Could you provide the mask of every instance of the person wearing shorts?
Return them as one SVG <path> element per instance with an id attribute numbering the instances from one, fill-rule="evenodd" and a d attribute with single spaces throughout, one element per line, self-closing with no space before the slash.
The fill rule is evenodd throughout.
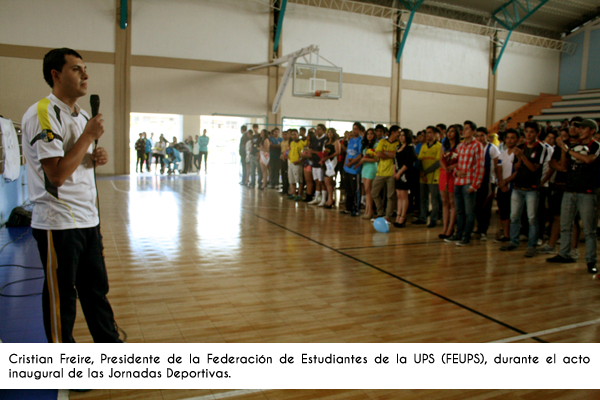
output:
<path id="1" fill-rule="evenodd" d="M 302 200 L 303 184 L 302 160 L 300 154 L 306 143 L 306 142 L 299 139 L 298 131 L 295 129 L 290 129 L 291 136 L 290 147 L 288 155 L 288 170 L 289 192 L 288 199 L 298 201 Z"/>
<path id="2" fill-rule="evenodd" d="M 374 216 L 373 205 L 373 198 L 371 194 L 372 185 L 377 173 L 378 161 L 375 151 L 376 146 L 378 141 L 376 131 L 368 130 L 365 135 L 362 142 L 362 157 L 359 164 L 362 165 L 362 182 L 364 187 L 366 200 L 365 208 L 365 212 L 362 218 L 365 219 L 370 219 Z"/>
<path id="3" fill-rule="evenodd" d="M 324 182 L 324 171 L 323 166 L 320 162 L 324 151 L 324 146 L 327 140 L 326 133 L 325 135 L 327 129 L 324 124 L 319 124 L 316 129 L 316 135 L 311 141 L 309 151 L 311 153 L 312 177 L 316 186 L 314 198 L 308 204 L 319 205 L 322 201 L 324 206 L 326 201 L 322 200 L 327 198 L 327 191 Z"/>
<path id="4" fill-rule="evenodd" d="M 442 143 L 442 152 L 440 162 L 441 167 L 439 181 L 439 188 L 442 200 L 443 222 L 443 230 L 439 237 L 441 239 L 450 238 L 454 233 L 454 229 L 456 222 L 456 210 L 454 202 L 454 177 L 453 172 L 457 165 L 458 159 L 457 147 L 460 141 L 460 137 L 462 133 L 462 124 L 451 125 L 447 131 L 447 135 L 445 139 Z"/>
<path id="5" fill-rule="evenodd" d="M 338 134 L 334 128 L 329 128 L 327 135 L 327 141 L 324 147 L 324 157 L 320 162 L 325 168 L 325 175 L 324 182 L 327 189 L 327 196 L 322 199 L 318 205 L 329 209 L 333 207 L 334 201 L 333 197 L 335 184 L 336 167 L 338 163 L 337 159 L 341 151 L 341 147 Z"/>

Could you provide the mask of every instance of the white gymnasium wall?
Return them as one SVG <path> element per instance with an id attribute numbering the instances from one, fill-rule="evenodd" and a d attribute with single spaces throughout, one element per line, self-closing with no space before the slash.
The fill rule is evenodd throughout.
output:
<path id="1" fill-rule="evenodd" d="M 132 55 L 138 55 L 244 63 L 264 63 L 268 61 L 269 21 L 269 6 L 256 1 L 224 0 L 133 0 L 132 11 Z"/>
<path id="2" fill-rule="evenodd" d="M 497 90 L 511 92 L 538 95 L 541 93 L 558 94 L 560 63 L 560 53 L 557 51 L 516 43 L 509 43 L 501 60 L 497 72 L 498 77 Z"/>
<path id="3" fill-rule="evenodd" d="M 288 54 L 312 44 L 319 46 L 321 55 L 348 73 L 387 77 L 391 77 L 391 65 L 394 28 L 390 20 L 346 12 L 288 3 L 283 24 L 282 37 L 282 54 Z M 328 65 L 324 60 L 318 63 Z"/>
<path id="4" fill-rule="evenodd" d="M 281 110 L 282 118 L 305 119 L 320 119 L 385 122 L 389 121 L 391 88 L 387 87 L 352 84 L 345 83 L 343 87 L 343 94 L 340 100 L 330 100 L 310 99 L 292 96 L 290 87 L 282 99 Z"/>
<path id="5" fill-rule="evenodd" d="M 500 121 L 498 120 L 503 119 L 510 114 L 527 104 L 526 102 L 522 102 L 506 100 L 496 100 L 495 116 L 495 120 Z"/>
<path id="6" fill-rule="evenodd" d="M 4 93 L 0 98 L 0 114 L 17 122 L 21 122 L 22 117 L 30 106 L 50 94 L 52 90 L 43 79 L 42 70 L 42 61 L 38 60 L 4 57 L 0 57 L 0 71 L 2 71 L 2 79 L 0 79 L 0 93 Z M 114 65 L 86 63 L 89 76 L 88 85 L 88 95 L 79 99 L 78 104 L 90 114 L 89 94 L 98 94 L 101 99 L 100 111 L 104 117 L 105 133 L 99 141 L 99 145 L 105 148 L 109 154 L 109 158 L 114 155 Z M 114 163 L 110 162 L 104 166 L 98 167 L 98 174 L 111 174 L 115 172 Z"/>
<path id="7" fill-rule="evenodd" d="M 161 113 L 191 115 L 210 115 L 214 113 L 237 115 L 265 115 L 267 108 L 267 76 L 206 72 L 160 68 L 140 67 L 132 67 L 131 74 L 132 95 L 131 102 L 131 112 L 150 113 Z"/>
<path id="8" fill-rule="evenodd" d="M 72 0 L 0 0 L 0 43 L 4 44 L 34 46 L 55 48 L 60 47 L 68 47 L 79 50 L 110 52 L 115 52 L 115 24 L 116 4 L 115 0 L 96 0 L 92 1 Z"/>
<path id="9" fill-rule="evenodd" d="M 29 107 L 35 102 L 50 94 L 51 89 L 46 83 L 43 78 L 42 71 L 42 60 L 37 60 L 6 57 L 0 57 L 0 70 L 2 73 L 0 79 L 0 114 L 7 118 L 20 123 L 23 115 Z"/>
<path id="10" fill-rule="evenodd" d="M 403 90 L 401 100 L 401 126 L 409 128 L 415 132 L 423 129 L 430 125 L 435 125 L 439 123 L 443 123 L 447 125 L 458 123 L 462 124 L 466 120 L 471 120 L 478 125 L 484 126 L 486 121 L 486 98 L 482 97 L 466 96 L 409 90 Z"/>
<path id="11" fill-rule="evenodd" d="M 402 75 L 403 79 L 487 89 L 488 85 L 489 57 L 489 39 L 482 36 L 420 25 L 413 25 L 409 33 L 402 55 Z"/>

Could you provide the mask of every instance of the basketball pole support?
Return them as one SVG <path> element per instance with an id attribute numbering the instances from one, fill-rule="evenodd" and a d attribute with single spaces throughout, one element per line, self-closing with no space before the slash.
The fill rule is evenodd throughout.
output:
<path id="1" fill-rule="evenodd" d="M 399 47 L 396 58 L 396 62 L 399 63 L 402 55 L 405 44 L 416 12 L 419 7 L 423 4 L 425 0 L 399 0 L 410 12 L 410 16 L 406 27 L 402 36 L 402 40 Z"/>
<path id="2" fill-rule="evenodd" d="M 513 30 L 526 20 L 550 0 L 512 0 L 503 5 L 492 13 L 492 18 L 503 27 L 508 30 L 508 34 L 502 45 L 502 48 L 498 57 L 493 62 L 493 74 L 495 75 L 501 59 L 508 43 Z M 538 1 L 538 5 L 531 4 L 536 2 Z M 524 15 L 520 16 L 522 12 Z"/>
<path id="3" fill-rule="evenodd" d="M 272 66 L 283 64 L 289 62 L 281 82 L 278 88 L 272 107 L 272 113 L 275 114 L 279 111 L 280 105 L 286 88 L 292 75 L 297 59 L 306 55 L 319 52 L 319 47 L 315 45 L 311 45 L 295 52 L 274 60 L 273 62 L 260 65 L 253 67 L 247 68 L 248 71 L 251 71 L 262 68 Z"/>

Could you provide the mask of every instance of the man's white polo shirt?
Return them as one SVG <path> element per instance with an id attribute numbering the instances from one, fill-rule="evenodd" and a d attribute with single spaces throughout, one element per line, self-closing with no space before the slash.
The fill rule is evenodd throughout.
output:
<path id="1" fill-rule="evenodd" d="M 52 94 L 51 94 L 30 107 L 23 117 L 22 126 L 22 147 L 25 158 L 28 178 L 29 197 L 34 206 L 31 226 L 38 229 L 49 230 L 59 230 L 94 227 L 99 224 L 98 212 L 96 206 L 96 188 L 94 178 L 94 165 L 91 157 L 93 146 L 89 147 L 81 163 L 70 177 L 58 188 L 50 183 L 44 172 L 40 160 L 56 157 L 63 157 L 74 145 L 83 132 L 89 116 L 76 104 L 75 113 L 71 113 L 71 108 Z"/>

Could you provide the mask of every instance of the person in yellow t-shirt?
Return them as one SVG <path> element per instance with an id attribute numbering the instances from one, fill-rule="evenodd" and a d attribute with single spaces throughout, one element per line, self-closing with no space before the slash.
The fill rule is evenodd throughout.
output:
<path id="1" fill-rule="evenodd" d="M 440 158 L 442 151 L 441 143 L 435 139 L 440 132 L 438 128 L 434 126 L 430 126 L 426 128 L 426 142 L 422 146 L 418 156 L 420 176 L 420 217 L 412 223 L 418 225 L 426 225 L 430 202 L 429 198 L 431 195 L 431 202 L 432 208 L 428 227 L 435 227 L 439 218 L 440 202 L 439 182 L 440 170 Z"/>
<path id="2" fill-rule="evenodd" d="M 375 148 L 375 152 L 379 160 L 376 177 L 373 181 L 371 192 L 377 211 L 379 217 L 384 217 L 383 201 L 379 195 L 384 186 L 386 186 L 387 194 L 387 204 L 385 214 L 386 218 L 390 220 L 392 216 L 393 212 L 395 190 L 394 165 L 394 161 L 396 150 L 399 144 L 399 139 L 400 127 L 394 124 L 390 129 L 388 138 L 380 140 Z"/>
<path id="3" fill-rule="evenodd" d="M 298 201 L 302 200 L 303 184 L 303 177 L 301 153 L 303 149 L 306 145 L 306 141 L 300 140 L 298 132 L 296 129 L 290 129 L 291 137 L 288 159 L 288 169 L 289 191 L 288 199 Z"/>
<path id="4" fill-rule="evenodd" d="M 285 130 L 282 134 L 281 150 L 280 154 L 281 166 L 282 189 L 279 193 L 282 195 L 288 195 L 289 191 L 288 168 L 288 156 L 290 140 L 289 137 L 289 131 Z"/>

